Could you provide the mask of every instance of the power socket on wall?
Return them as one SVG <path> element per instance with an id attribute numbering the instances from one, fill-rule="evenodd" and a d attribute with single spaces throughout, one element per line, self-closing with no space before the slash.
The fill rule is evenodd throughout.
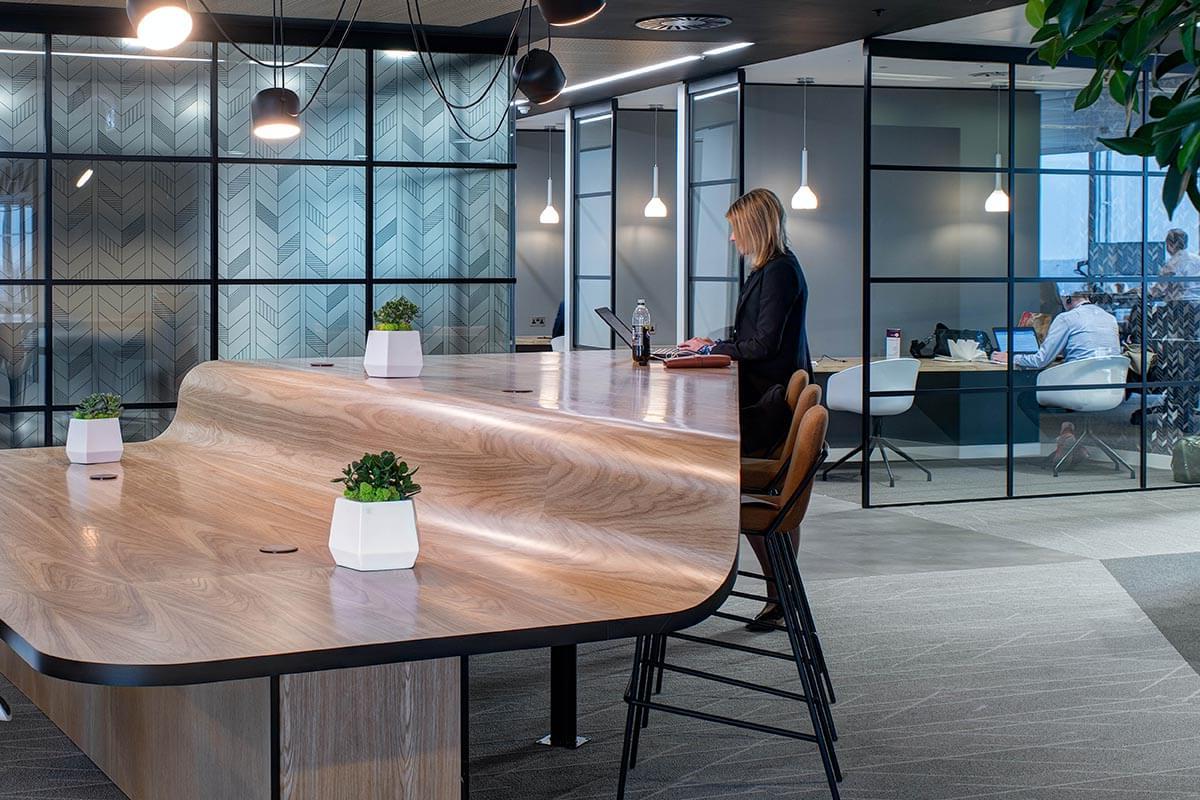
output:
<path id="1" fill-rule="evenodd" d="M 546 327 L 546 318 L 542 316 L 535 316 L 531 318 L 530 327 Z"/>

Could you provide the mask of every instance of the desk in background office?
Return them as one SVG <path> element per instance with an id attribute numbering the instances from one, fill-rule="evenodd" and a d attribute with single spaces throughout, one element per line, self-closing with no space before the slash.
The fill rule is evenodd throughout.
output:
<path id="1" fill-rule="evenodd" d="M 514 343 L 515 347 L 515 352 L 519 353 L 542 352 L 551 352 L 551 337 L 547 336 L 517 336 Z"/>
<path id="2" fill-rule="evenodd" d="M 887 418 L 887 436 L 897 441 L 932 445 L 973 446 L 1004 446 L 1006 437 L 1007 365 L 988 361 L 966 362 L 925 358 L 920 360 L 917 388 L 921 390 L 992 389 L 996 391 L 952 392 L 922 394 L 916 395 L 913 408 L 903 415 Z M 856 415 L 836 412 L 831 415 L 828 437 L 831 447 L 838 449 L 855 447 L 861 440 L 861 418 Z M 837 357 L 827 355 L 814 360 L 814 372 L 818 383 L 825 390 L 829 376 L 864 363 L 859 356 Z M 1018 408 L 1014 418 L 1014 443 L 1038 442 L 1039 437 L 1038 422 Z M 1014 387 L 1035 387 L 1037 371 L 1015 370 Z M 884 360 L 873 356 L 872 363 Z"/>

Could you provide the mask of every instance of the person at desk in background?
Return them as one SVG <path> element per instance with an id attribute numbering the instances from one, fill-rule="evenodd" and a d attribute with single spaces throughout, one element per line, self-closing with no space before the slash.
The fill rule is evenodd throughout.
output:
<path id="1" fill-rule="evenodd" d="M 805 327 L 808 290 L 804 274 L 799 262 L 788 246 L 783 205 L 771 190 L 756 188 L 736 200 L 725 214 L 732 228 L 731 240 L 750 265 L 751 273 L 741 290 L 735 315 L 733 339 L 716 341 L 698 336 L 681 344 L 681 348 L 698 352 L 726 355 L 739 362 L 739 385 L 741 406 L 746 407 L 758 402 L 773 387 L 786 386 L 793 372 L 802 368 L 812 377 L 812 367 Z"/>
<path id="2" fill-rule="evenodd" d="M 1026 369 L 1044 369 L 1062 353 L 1066 362 L 1098 356 L 1119 354 L 1121 350 L 1117 320 L 1112 314 L 1091 302 L 1088 292 L 1079 290 L 1064 298 L 1063 302 L 1065 310 L 1054 318 L 1037 352 L 1030 354 L 1017 354 L 1011 357 L 1015 367 Z M 1009 359 L 1009 353 L 997 350 L 991 357 L 995 362 L 1006 363 Z"/>
<path id="3" fill-rule="evenodd" d="M 1165 247 L 1168 258 L 1159 271 L 1160 277 L 1173 277 L 1194 278 L 1198 280 L 1181 282 L 1165 281 L 1156 283 L 1151 288 L 1149 294 L 1153 298 L 1200 300 L 1200 257 L 1187 249 L 1189 241 L 1187 233 L 1181 229 L 1176 228 L 1168 231 L 1164 240 Z"/>

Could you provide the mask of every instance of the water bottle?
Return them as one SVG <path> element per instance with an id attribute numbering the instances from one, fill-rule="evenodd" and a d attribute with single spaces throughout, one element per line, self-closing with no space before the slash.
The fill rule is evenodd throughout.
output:
<path id="1" fill-rule="evenodd" d="M 643 299 L 639 299 L 633 315 L 631 324 L 632 334 L 632 350 L 633 360 L 636 364 L 644 366 L 649 364 L 650 356 L 650 330 L 652 329 L 650 313 Z"/>

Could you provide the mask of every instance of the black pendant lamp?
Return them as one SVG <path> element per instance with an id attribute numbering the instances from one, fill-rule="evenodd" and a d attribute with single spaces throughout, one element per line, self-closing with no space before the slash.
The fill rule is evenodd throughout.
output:
<path id="1" fill-rule="evenodd" d="M 567 26 L 579 24 L 592 18 L 605 9 L 606 0 L 536 0 L 544 18 L 550 25 L 559 26 Z"/>
<path id="2" fill-rule="evenodd" d="M 260 90 L 252 100 L 250 109 L 253 135 L 260 139 L 279 140 L 293 138 L 301 133 L 299 118 L 301 110 L 299 96 L 291 90 L 279 86 Z"/>
<path id="3" fill-rule="evenodd" d="M 555 56 L 545 49 L 535 48 L 529 50 L 513 67 L 512 75 L 517 84 L 517 88 L 533 103 L 539 105 L 551 102 L 560 95 L 566 85 L 566 76 Z"/>

